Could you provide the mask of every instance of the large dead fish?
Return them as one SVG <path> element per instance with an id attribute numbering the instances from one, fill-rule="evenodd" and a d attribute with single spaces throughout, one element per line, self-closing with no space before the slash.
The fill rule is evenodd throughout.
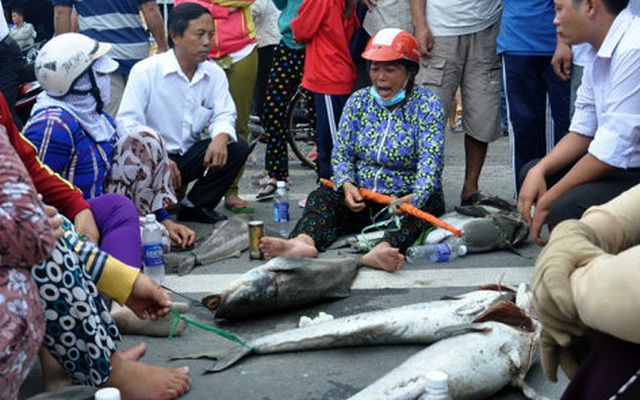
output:
<path id="1" fill-rule="evenodd" d="M 350 257 L 329 259 L 319 258 L 300 258 L 278 257 L 244 274 L 220 293 L 207 296 L 202 299 L 202 304 L 213 312 L 216 318 L 229 319 L 244 319 L 255 316 L 261 316 L 277 311 L 313 303 L 323 299 L 348 297 L 351 286 L 361 265 L 361 257 Z"/>
<path id="2" fill-rule="evenodd" d="M 234 217 L 215 224 L 212 233 L 206 238 L 195 246 L 193 250 L 173 252 L 169 253 L 164 256 L 165 266 L 171 271 L 177 270 L 178 275 L 182 276 L 192 271 L 196 266 L 210 264 L 225 259 L 233 257 L 239 257 L 242 251 L 246 250 L 249 246 L 248 231 L 248 223 L 239 217 Z"/>
<path id="3" fill-rule="evenodd" d="M 447 373 L 449 380 L 449 392 L 454 400 L 475 400 L 484 399 L 496 393 L 509 384 L 522 389 L 525 396 L 531 399 L 544 399 L 525 383 L 524 378 L 537 356 L 539 331 L 535 322 L 522 310 L 511 302 L 501 302 L 492 307 L 485 315 L 476 320 L 483 323 L 468 325 L 468 332 L 440 340 L 413 356 L 372 384 L 353 396 L 348 400 L 411 400 L 419 398 L 424 392 L 424 372 L 431 370 L 437 370 Z"/>
<path id="4" fill-rule="evenodd" d="M 245 347 L 220 359 L 208 372 L 217 372 L 222 371 L 249 354 L 265 354 L 355 346 L 417 343 L 427 344 L 438 340 L 437 331 L 442 328 L 472 322 L 492 305 L 504 299 L 514 301 L 515 293 L 512 289 L 501 288 L 496 285 L 486 285 L 475 291 L 434 301 L 414 304 L 394 308 L 361 313 L 271 334 L 249 341 L 251 348 Z M 205 357 L 204 353 L 195 358 Z"/>
<path id="5" fill-rule="evenodd" d="M 522 218 L 515 207 L 505 201 L 498 198 L 484 199 L 481 205 L 455 207 L 455 211 L 442 215 L 440 219 L 462 230 L 462 237 L 469 253 L 476 253 L 490 251 L 499 249 L 510 250 L 520 254 L 515 247 L 525 242 L 529 235 L 529 226 Z M 454 234 L 441 228 L 437 228 L 429 233 L 425 239 L 424 243 L 438 243 L 444 241 Z"/>

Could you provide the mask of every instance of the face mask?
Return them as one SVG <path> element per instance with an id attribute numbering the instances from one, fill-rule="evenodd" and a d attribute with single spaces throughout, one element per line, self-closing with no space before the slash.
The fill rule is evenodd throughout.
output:
<path id="1" fill-rule="evenodd" d="M 382 100 L 382 99 L 376 90 L 375 86 L 371 86 L 370 91 L 376 102 L 382 106 L 388 107 L 393 106 L 398 104 L 404 100 L 406 96 L 406 92 L 404 88 L 400 90 L 390 99 L 386 101 Z"/>

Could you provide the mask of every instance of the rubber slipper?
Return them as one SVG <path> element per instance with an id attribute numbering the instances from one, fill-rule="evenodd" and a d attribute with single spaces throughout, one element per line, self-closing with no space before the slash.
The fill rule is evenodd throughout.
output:
<path id="1" fill-rule="evenodd" d="M 254 212 L 255 210 L 254 206 L 246 202 L 242 201 L 236 201 L 238 202 L 230 203 L 226 203 L 225 201 L 224 205 L 225 209 L 237 214 L 249 214 Z"/>
<path id="2" fill-rule="evenodd" d="M 461 199 L 461 201 L 460 205 L 463 206 L 467 206 L 476 205 L 482 201 L 486 197 L 479 192 L 477 192 L 464 199 Z"/>
<path id="3" fill-rule="evenodd" d="M 256 196 L 256 201 L 261 201 L 274 198 L 275 193 L 277 186 L 275 180 L 272 180 L 262 185 Z"/>

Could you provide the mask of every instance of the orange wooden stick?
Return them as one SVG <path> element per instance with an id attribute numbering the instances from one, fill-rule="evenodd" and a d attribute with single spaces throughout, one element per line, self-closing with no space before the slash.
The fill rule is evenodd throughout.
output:
<path id="1" fill-rule="evenodd" d="M 445 222 L 431 214 L 421 210 L 411 204 L 405 203 L 401 203 L 398 208 L 411 215 L 424 220 L 434 225 L 447 230 L 453 233 L 457 236 L 460 237 L 462 233 L 461 230 Z M 395 200 L 390 196 L 378 193 L 363 188 L 359 188 L 359 192 L 364 199 L 373 201 L 382 204 L 390 204 Z M 330 188 L 334 187 L 333 182 L 326 179 L 320 179 L 322 185 Z"/>

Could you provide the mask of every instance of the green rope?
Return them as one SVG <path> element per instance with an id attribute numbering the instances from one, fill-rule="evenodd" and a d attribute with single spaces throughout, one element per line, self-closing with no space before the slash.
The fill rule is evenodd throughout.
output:
<path id="1" fill-rule="evenodd" d="M 375 221 L 383 214 L 390 214 L 392 218 L 385 219 L 381 221 L 372 224 L 363 228 L 361 232 L 363 244 L 369 252 L 373 248 L 373 244 L 368 240 L 364 234 L 369 231 L 376 230 L 380 229 L 388 225 L 392 225 L 386 230 L 389 232 L 395 232 L 401 229 L 400 226 L 400 216 L 393 213 L 392 206 L 397 206 L 401 204 L 401 201 L 396 201 L 383 208 L 371 218 Z"/>
<path id="2" fill-rule="evenodd" d="M 250 344 L 244 341 L 238 337 L 226 331 L 206 325 L 196 321 L 190 319 L 182 315 L 172 306 L 170 308 L 171 312 L 169 313 L 174 317 L 174 321 L 169 333 L 168 339 L 171 340 L 178 325 L 180 320 L 184 320 L 188 324 L 192 325 L 204 330 L 213 332 L 218 335 L 222 337 L 240 344 L 248 348 L 253 351 L 254 347 Z"/>

